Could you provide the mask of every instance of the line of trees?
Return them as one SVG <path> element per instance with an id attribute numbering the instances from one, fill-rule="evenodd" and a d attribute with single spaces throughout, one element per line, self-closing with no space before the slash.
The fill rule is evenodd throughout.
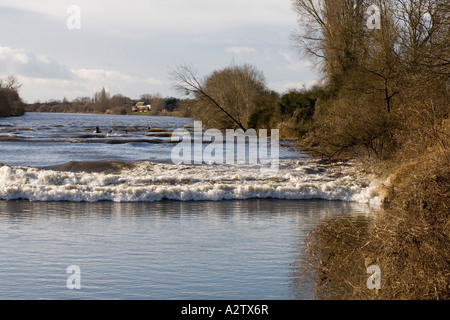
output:
<path id="1" fill-rule="evenodd" d="M 268 89 L 263 73 L 250 64 L 238 65 L 234 64 L 200 78 L 192 66 L 180 65 L 171 73 L 175 90 L 190 97 L 190 114 L 203 122 L 205 126 L 219 128 L 279 128 L 283 137 L 300 137 L 305 145 L 312 147 L 329 157 L 350 156 L 362 153 L 380 159 L 391 158 L 403 146 L 418 138 L 422 139 L 420 146 L 425 147 L 433 143 L 432 136 L 444 134 L 437 124 L 449 117 L 450 70 L 449 2 L 444 0 L 294 0 L 294 9 L 298 13 L 302 31 L 292 37 L 302 53 L 316 61 L 323 77 L 321 83 L 310 89 L 291 90 L 281 95 Z"/>
<path id="2" fill-rule="evenodd" d="M 447 119 L 449 114 L 450 32 L 449 2 L 445 0 L 322 0 L 318 1 L 296 0 L 294 6 L 303 30 L 293 38 L 305 54 L 319 62 L 323 78 L 323 93 L 315 112 L 313 129 L 310 135 L 311 142 L 317 144 L 330 155 L 350 154 L 359 149 L 381 158 L 389 158 L 400 147 L 410 141 L 412 136 L 421 139 L 424 147 L 430 144 L 428 128 Z M 379 15 L 379 28 L 367 28 L 372 12 L 366 10 L 375 4 Z"/>
<path id="3" fill-rule="evenodd" d="M 132 107 L 138 102 L 143 102 L 152 106 L 152 110 L 147 114 L 152 115 L 171 115 L 189 116 L 183 109 L 179 99 L 171 97 L 164 98 L 159 94 L 142 94 L 139 100 L 135 100 L 120 94 L 111 95 L 104 87 L 94 94 L 93 97 L 79 97 L 69 101 L 66 97 L 62 100 L 52 100 L 44 102 L 38 101 L 34 103 L 26 105 L 26 111 L 31 112 L 45 112 L 68 113 L 102 113 L 123 115 L 132 114 Z"/>
<path id="4" fill-rule="evenodd" d="M 263 72 L 250 64 L 237 65 L 234 63 L 220 70 L 215 70 L 201 80 L 192 66 L 184 65 L 178 66 L 172 73 L 172 80 L 174 88 L 180 93 L 192 98 L 181 106 L 189 109 L 189 114 L 196 119 L 201 120 L 206 127 L 221 129 L 232 128 L 246 130 L 250 128 L 259 129 L 279 128 L 283 137 L 298 138 L 307 132 L 311 122 L 319 92 L 316 88 L 308 90 L 304 89 L 292 89 L 282 95 L 268 88 Z"/>

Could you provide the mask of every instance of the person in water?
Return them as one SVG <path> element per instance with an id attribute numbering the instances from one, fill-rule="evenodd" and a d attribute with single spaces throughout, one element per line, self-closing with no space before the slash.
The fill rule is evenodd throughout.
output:
<path id="1" fill-rule="evenodd" d="M 97 125 L 95 133 L 98 133 L 96 134 L 100 133 L 101 133 L 101 132 L 98 126 Z"/>

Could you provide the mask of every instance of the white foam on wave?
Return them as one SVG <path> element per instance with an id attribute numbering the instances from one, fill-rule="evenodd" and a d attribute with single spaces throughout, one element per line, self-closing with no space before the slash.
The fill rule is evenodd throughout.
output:
<path id="1" fill-rule="evenodd" d="M 339 200 L 363 203 L 380 204 L 382 200 L 381 190 L 378 183 L 367 177 L 358 176 L 352 167 L 336 165 L 332 166 L 324 166 L 312 161 L 282 161 L 278 174 L 262 175 L 259 166 L 202 165 L 198 166 L 179 166 L 171 164 L 144 162 L 139 163 L 132 169 L 125 169 L 116 174 L 54 171 L 25 167 L 14 167 L 6 166 L 0 167 L 0 200 L 26 199 L 32 201 L 57 201 L 90 202 L 106 201 L 121 202 L 143 202 L 160 201 L 165 199 L 183 201 L 204 201 L 235 200 L 261 198 L 289 199 L 293 200 L 310 199 Z"/>

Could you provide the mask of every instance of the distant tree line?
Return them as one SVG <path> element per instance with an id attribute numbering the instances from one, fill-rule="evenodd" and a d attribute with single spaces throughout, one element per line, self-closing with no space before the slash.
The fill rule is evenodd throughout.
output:
<path id="1" fill-rule="evenodd" d="M 10 75 L 6 80 L 0 80 L 0 117 L 14 116 L 18 116 L 23 115 L 25 111 L 23 103 L 19 95 L 18 91 L 22 85 L 18 82 L 16 78 Z"/>
<path id="2" fill-rule="evenodd" d="M 143 114 L 155 116 L 170 116 L 191 117 L 203 121 L 205 126 L 222 129 L 231 128 L 255 129 L 268 128 L 280 128 L 283 136 L 297 138 L 303 135 L 310 127 L 315 108 L 315 103 L 319 94 L 318 90 L 293 89 L 281 94 L 267 88 L 263 73 L 250 64 L 241 66 L 233 65 L 222 70 L 215 71 L 205 80 L 205 84 L 203 93 L 178 88 L 185 97 L 181 99 L 173 97 L 164 97 L 160 94 L 142 94 L 139 99 L 132 99 L 121 94 L 112 95 L 104 88 L 97 92 L 91 97 L 78 97 L 70 101 L 65 97 L 61 100 L 37 101 L 24 106 L 27 112 L 74 113 L 90 113 L 127 115 L 133 113 L 132 108 L 138 102 L 142 102 L 146 105 L 151 105 L 151 111 Z M 212 101 L 213 99 L 219 106 L 224 105 L 221 111 Z M 234 115 L 233 120 L 229 115 Z"/>
<path id="3" fill-rule="evenodd" d="M 25 109 L 29 112 L 73 113 L 88 113 L 113 114 L 122 115 L 133 114 L 132 109 L 138 101 L 152 106 L 151 111 L 145 114 L 152 115 L 169 115 L 190 116 L 181 110 L 182 103 L 179 99 L 171 97 L 164 98 L 159 94 L 142 94 L 139 100 L 129 98 L 121 94 L 116 94 L 112 96 L 104 87 L 91 97 L 77 97 L 70 102 L 65 96 L 63 100 L 51 100 L 43 102 L 39 101 L 26 105 Z"/>

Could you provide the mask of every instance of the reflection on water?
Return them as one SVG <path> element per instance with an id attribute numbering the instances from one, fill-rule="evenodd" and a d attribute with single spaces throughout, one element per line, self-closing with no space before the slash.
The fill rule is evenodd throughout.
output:
<path id="1" fill-rule="evenodd" d="M 312 289 L 301 277 L 296 267 L 303 251 L 303 241 L 312 228 L 321 221 L 339 218 L 349 218 L 363 222 L 368 221 L 374 209 L 366 205 L 351 203 L 319 201 L 248 200 L 242 201 L 198 202 L 116 203 L 104 202 L 94 203 L 38 202 L 12 201 L 0 203 L 0 299 L 245 299 L 312 299 Z M 81 269 L 82 289 L 71 291 L 66 288 L 66 268 L 77 264 Z"/>

